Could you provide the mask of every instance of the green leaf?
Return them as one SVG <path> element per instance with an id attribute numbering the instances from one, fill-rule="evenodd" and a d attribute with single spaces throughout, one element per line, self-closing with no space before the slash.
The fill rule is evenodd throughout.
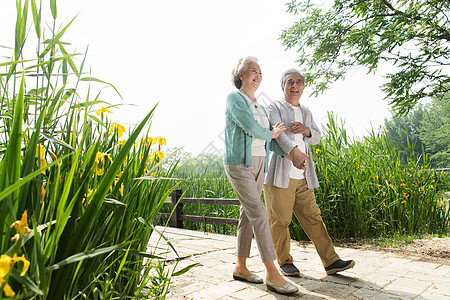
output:
<path id="1" fill-rule="evenodd" d="M 37 11 L 36 2 L 35 0 L 31 0 L 31 5 L 32 11 L 36 34 L 37 34 L 37 38 L 40 39 L 41 37 L 41 29 L 40 24 L 41 14 L 39 9 L 39 12 Z"/>
<path id="2" fill-rule="evenodd" d="M 100 255 L 107 254 L 119 249 L 124 248 L 125 244 L 120 244 L 116 245 L 104 248 L 87 251 L 75 254 L 47 268 L 50 272 L 57 270 L 69 264 L 70 264 L 83 260 L 93 258 Z"/>
<path id="3" fill-rule="evenodd" d="M 50 4 L 51 12 L 54 20 L 55 19 L 57 18 L 57 11 L 56 0 L 50 0 Z"/>
<path id="4" fill-rule="evenodd" d="M 12 193 L 16 191 L 22 186 L 27 183 L 34 178 L 40 175 L 42 171 L 43 171 L 53 166 L 58 163 L 59 163 L 64 159 L 72 155 L 74 153 L 70 153 L 61 158 L 59 158 L 46 166 L 37 170 L 23 178 L 21 178 L 13 184 L 9 186 L 5 189 L 0 192 L 0 203 L 6 197 L 10 195 Z"/>
<path id="5" fill-rule="evenodd" d="M 182 269 L 182 270 L 175 272 L 172 273 L 172 276 L 179 276 L 185 273 L 194 267 L 198 266 L 199 265 L 201 264 L 199 263 L 196 263 L 189 265 Z"/>
<path id="6" fill-rule="evenodd" d="M 117 89 L 116 90 L 115 86 L 109 83 L 93 77 L 83 77 L 85 78 L 81 78 L 80 81 L 89 81 L 102 83 L 110 86 L 116 91 L 119 96 L 123 99 L 121 95 Z"/>

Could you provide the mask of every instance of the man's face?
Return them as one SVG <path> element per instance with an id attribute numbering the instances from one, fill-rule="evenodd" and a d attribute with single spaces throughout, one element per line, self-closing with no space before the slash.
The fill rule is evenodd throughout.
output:
<path id="1" fill-rule="evenodd" d="M 284 94 L 285 100 L 289 102 L 298 102 L 303 92 L 304 88 L 304 82 L 302 76 L 299 74 L 290 74 L 286 76 L 285 84 L 282 87 Z"/>

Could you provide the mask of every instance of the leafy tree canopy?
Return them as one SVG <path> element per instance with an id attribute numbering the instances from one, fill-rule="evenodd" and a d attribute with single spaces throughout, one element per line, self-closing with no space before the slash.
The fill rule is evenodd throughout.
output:
<path id="1" fill-rule="evenodd" d="M 420 158 L 424 155 L 428 155 L 431 159 L 431 166 L 437 168 L 446 168 L 450 167 L 450 101 L 447 97 L 443 99 L 434 98 L 432 102 L 425 105 L 420 105 L 413 110 L 409 112 L 407 116 L 399 117 L 395 117 L 391 120 L 385 119 L 385 127 L 388 138 L 396 143 L 400 152 L 403 157 L 409 157 L 414 153 L 416 158 Z"/>
<path id="2" fill-rule="evenodd" d="M 298 14 L 301 18 L 289 28 L 283 31 L 280 37 L 286 47 L 297 49 L 299 57 L 298 62 L 305 72 L 308 81 L 312 86 L 315 96 L 327 89 L 332 82 L 343 78 L 347 71 L 354 66 L 363 66 L 368 68 L 369 73 L 375 71 L 381 62 L 385 61 L 396 67 L 394 72 L 386 75 L 386 83 L 381 87 L 394 110 L 399 114 L 405 114 L 410 110 L 422 99 L 430 97 L 443 97 L 450 88 L 450 77 L 448 71 L 450 60 L 450 0 L 335 0 L 333 5 L 328 9 L 324 7 L 325 0 L 291 0 L 288 4 L 288 12 Z M 314 3 L 319 1 L 322 5 Z"/>

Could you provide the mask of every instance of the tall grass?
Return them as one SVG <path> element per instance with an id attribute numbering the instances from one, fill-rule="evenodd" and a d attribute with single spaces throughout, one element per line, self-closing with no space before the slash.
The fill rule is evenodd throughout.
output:
<path id="1" fill-rule="evenodd" d="M 329 121 L 325 130 L 325 138 L 314 148 L 316 167 L 320 183 L 320 188 L 317 192 L 317 201 L 322 210 L 327 227 L 335 237 L 363 237 L 397 233 L 402 234 L 449 233 L 450 215 L 448 199 L 444 200 L 443 193 L 450 191 L 450 181 L 447 173 L 429 169 L 430 161 L 425 153 L 416 161 L 412 148 L 406 162 L 400 158 L 399 151 L 392 147 L 385 133 L 372 131 L 370 135 L 361 140 L 354 140 L 347 137 L 343 124 L 339 127 L 333 116 L 329 114 Z"/>
<path id="2" fill-rule="evenodd" d="M 72 23 L 59 27 L 56 21 L 57 12 L 56 1 L 49 1 L 52 20 L 47 37 L 41 22 L 43 6 L 34 0 L 18 0 L 14 47 L 10 59 L 0 64 L 3 70 L 0 76 L 0 223 L 0 251 L 2 262 L 11 261 L 14 267 L 10 269 L 11 264 L 0 264 L 0 297 L 15 294 L 17 298 L 39 299 L 110 299 L 119 297 L 132 298 L 163 298 L 168 291 L 170 274 L 153 271 L 162 265 L 154 262 L 156 253 L 147 253 L 147 245 L 152 231 L 154 218 L 164 201 L 176 185 L 170 178 L 175 166 L 161 168 L 165 138 L 152 139 L 147 128 L 156 108 L 152 108 L 136 128 L 129 129 L 128 139 L 119 140 L 126 128 L 111 121 L 107 114 L 115 106 L 101 100 L 100 92 L 91 97 L 92 84 L 111 85 L 84 73 L 84 56 L 69 53 L 70 44 L 64 41 L 64 35 Z M 37 42 L 31 52 L 36 51 L 34 59 L 27 57 L 26 41 L 32 39 L 28 34 L 29 16 Z M 17 267 L 29 261 L 30 266 L 23 275 Z M 11 241 L 16 232 L 10 225 L 14 223 L 19 235 Z M 81 87 L 86 87 L 86 95 L 80 95 Z M 166 282 L 157 286 L 151 282 Z M 173 274 L 182 274 L 186 269 Z"/>
<path id="3" fill-rule="evenodd" d="M 397 234 L 407 235 L 438 234 L 448 235 L 450 226 L 450 206 L 447 194 L 450 190 L 450 176 L 447 172 L 429 169 L 429 161 L 425 153 L 419 160 L 415 160 L 411 149 L 411 154 L 406 161 L 400 158 L 399 151 L 392 146 L 385 133 L 372 131 L 370 135 L 360 140 L 353 139 L 347 136 L 343 123 L 339 123 L 331 113 L 324 129 L 321 142 L 312 148 L 317 173 L 321 187 L 315 190 L 317 201 L 322 211 L 322 216 L 331 236 L 338 238 L 391 236 Z M 213 175 L 207 172 L 194 174 L 188 172 L 176 176 L 184 180 L 180 187 L 186 191 L 186 197 L 206 198 L 211 197 L 236 198 L 224 173 Z M 204 205 L 187 205 L 182 209 L 185 214 L 216 216 L 238 218 L 239 210 L 235 207 Z M 217 227 L 205 224 L 186 223 L 185 228 L 230 234 L 236 233 L 234 226 Z M 297 220 L 294 217 L 290 229 L 292 238 L 299 240 L 308 239 Z"/>

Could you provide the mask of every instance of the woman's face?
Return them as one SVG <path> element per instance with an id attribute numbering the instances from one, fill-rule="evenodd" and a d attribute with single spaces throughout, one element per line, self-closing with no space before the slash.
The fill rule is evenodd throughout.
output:
<path id="1" fill-rule="evenodd" d="M 240 78 L 242 82 L 242 88 L 245 89 L 251 89 L 256 90 L 259 86 L 261 82 L 262 78 L 262 75 L 261 70 L 258 64 L 254 62 L 252 62 L 248 64 L 247 69 L 243 72 L 241 73 Z"/>

